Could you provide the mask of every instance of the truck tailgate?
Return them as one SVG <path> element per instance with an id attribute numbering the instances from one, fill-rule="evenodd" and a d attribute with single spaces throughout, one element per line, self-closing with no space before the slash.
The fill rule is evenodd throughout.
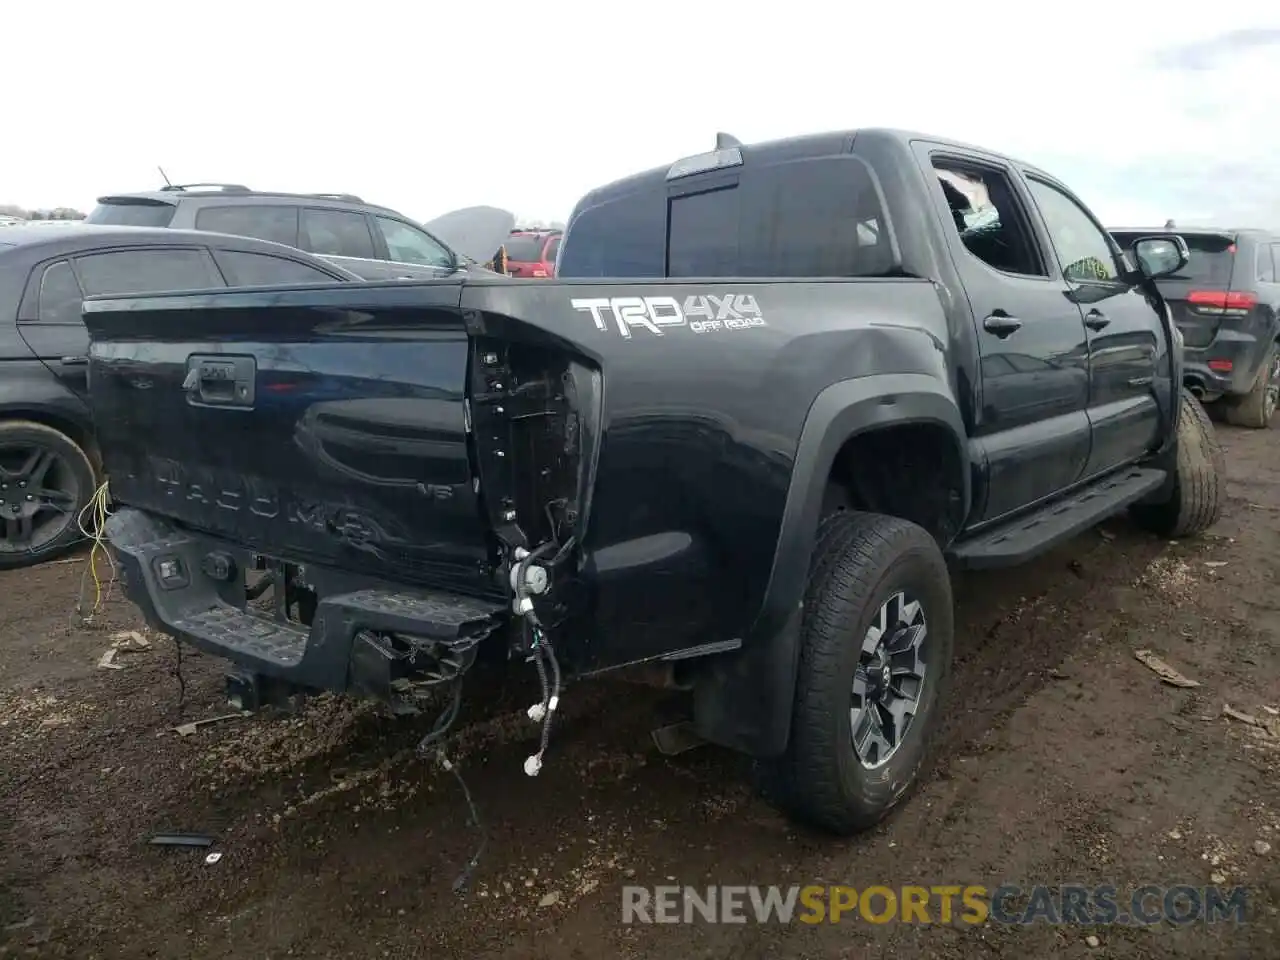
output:
<path id="1" fill-rule="evenodd" d="M 85 317 L 91 336 L 90 393 L 113 496 L 118 501 L 275 556 L 377 573 L 394 571 L 399 580 L 477 587 L 490 544 L 468 449 L 466 394 L 470 345 L 458 311 L 459 284 L 444 282 L 398 293 L 379 285 L 223 293 L 86 304 Z M 375 296 L 378 310 L 362 308 Z"/>

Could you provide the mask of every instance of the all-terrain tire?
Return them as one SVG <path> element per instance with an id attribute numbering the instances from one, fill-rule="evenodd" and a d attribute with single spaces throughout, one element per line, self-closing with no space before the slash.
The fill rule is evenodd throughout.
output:
<path id="1" fill-rule="evenodd" d="M 801 645 L 792 722 L 787 750 L 781 757 L 756 763 L 757 781 L 768 801 L 804 823 L 842 835 L 863 831 L 880 821 L 908 792 L 917 779 L 936 720 L 952 656 L 954 624 L 951 587 L 947 567 L 937 543 L 922 527 L 893 517 L 843 510 L 826 517 L 820 527 L 810 567 L 800 639 Z M 880 767 L 865 768 L 854 751 L 851 726 L 854 675 L 861 656 L 864 637 L 884 604 L 899 593 L 908 594 L 919 602 L 927 627 L 922 657 L 927 665 L 915 713 L 897 750 Z"/>
<path id="2" fill-rule="evenodd" d="M 1233 425 L 1255 429 L 1266 429 L 1270 424 L 1276 410 L 1276 390 L 1280 373 L 1277 369 L 1278 345 L 1273 343 L 1265 357 L 1260 371 L 1249 393 L 1235 401 L 1225 404 L 1224 411 L 1227 421 Z"/>
<path id="3" fill-rule="evenodd" d="M 1181 392 L 1177 436 L 1177 457 L 1172 491 L 1168 499 L 1158 503 L 1144 502 L 1132 507 L 1130 513 L 1137 524 L 1161 536 L 1177 538 L 1189 536 L 1203 532 L 1221 517 L 1225 482 L 1225 457 L 1212 423 L 1201 405 L 1185 387 Z"/>
<path id="4" fill-rule="evenodd" d="M 6 542 L 0 544 L 0 570 L 30 567 L 60 555 L 83 538 L 78 521 L 81 512 L 90 501 L 98 484 L 94 460 L 81 446 L 61 431 L 42 423 L 24 420 L 0 421 L 0 454 L 16 450 L 40 450 L 52 456 L 59 485 L 65 488 L 65 525 L 48 539 L 33 548 L 15 550 Z M 0 477 L 6 488 L 0 493 L 12 500 L 16 483 L 8 483 Z M 5 535 L 5 520 L 0 516 L 0 539 Z"/>

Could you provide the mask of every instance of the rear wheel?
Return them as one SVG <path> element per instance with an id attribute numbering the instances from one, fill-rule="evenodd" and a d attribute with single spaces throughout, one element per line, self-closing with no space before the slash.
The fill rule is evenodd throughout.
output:
<path id="1" fill-rule="evenodd" d="M 806 598 L 793 718 L 787 750 L 780 759 L 760 762 L 757 769 L 766 797 L 800 821 L 840 834 L 859 832 L 876 824 L 904 797 L 917 778 L 938 711 L 938 699 L 948 673 L 953 645 L 952 596 L 947 568 L 937 544 L 923 528 L 897 518 L 843 510 L 824 519 L 812 561 Z"/>
<path id="2" fill-rule="evenodd" d="M 1203 408 L 1191 393 L 1184 388 L 1181 393 L 1177 437 L 1177 457 L 1172 491 L 1164 501 L 1139 503 L 1129 511 L 1135 522 L 1158 535 L 1170 537 L 1184 537 L 1202 532 L 1218 520 L 1221 514 L 1225 471 L 1225 457 L 1214 428 Z"/>
<path id="3" fill-rule="evenodd" d="M 1280 400 L 1280 348 L 1273 342 L 1255 383 L 1248 394 L 1226 407 L 1225 412 L 1228 422 L 1238 426 L 1256 429 L 1264 429 L 1270 425 Z"/>
<path id="4" fill-rule="evenodd" d="M 56 429 L 35 421 L 0 421 L 0 569 L 26 567 L 53 558 L 81 539 L 78 516 L 93 495 L 97 480 L 90 458 L 72 439 Z"/>

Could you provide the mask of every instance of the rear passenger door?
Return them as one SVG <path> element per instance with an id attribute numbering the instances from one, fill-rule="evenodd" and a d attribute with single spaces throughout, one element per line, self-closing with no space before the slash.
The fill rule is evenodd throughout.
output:
<path id="1" fill-rule="evenodd" d="M 80 312 L 83 293 L 68 258 L 40 264 L 33 269 L 19 307 L 18 326 L 20 334 L 33 354 L 68 388 L 81 397 L 87 395 L 87 369 L 88 335 L 82 323 Z"/>
<path id="2" fill-rule="evenodd" d="M 81 319 L 81 302 L 85 296 L 171 291 L 225 286 L 206 249 L 189 247 L 145 247 L 113 250 L 82 254 L 38 265 L 31 273 L 19 312 L 19 327 L 29 347 L 67 387 L 83 397 L 87 395 L 88 336 Z"/>
<path id="3" fill-rule="evenodd" d="M 975 410 L 970 452 L 973 463 L 985 464 L 983 483 L 975 484 L 975 520 L 993 520 L 1058 493 L 1081 478 L 1089 456 L 1090 428 L 1088 415 L 1089 361 L 1083 318 L 1053 257 L 1040 243 L 1031 217 L 1029 200 L 1015 171 L 1000 159 L 955 151 L 947 146 L 918 142 L 915 148 L 924 170 L 933 174 L 934 202 L 952 260 L 963 282 L 974 320 L 974 335 L 980 357 L 980 402 Z"/>
<path id="4" fill-rule="evenodd" d="M 1080 202 L 1060 185 L 1029 171 L 1025 177 L 1050 245 L 1067 284 L 1068 297 L 1080 306 L 1087 335 L 1090 376 L 1088 410 L 1092 441 L 1084 475 L 1093 476 L 1143 457 L 1159 443 L 1162 411 L 1171 412 L 1174 396 L 1171 359 L 1160 319 L 1143 292 L 1122 279 L 1125 269 L 1113 239 Z"/>

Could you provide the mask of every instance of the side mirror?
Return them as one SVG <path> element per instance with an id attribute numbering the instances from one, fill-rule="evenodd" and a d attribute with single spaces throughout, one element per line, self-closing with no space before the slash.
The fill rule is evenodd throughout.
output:
<path id="1" fill-rule="evenodd" d="M 1139 270 L 1147 278 L 1154 279 L 1177 273 L 1190 261 L 1190 251 L 1182 237 L 1174 236 L 1145 237 L 1139 239 L 1132 244 L 1131 248 Z"/>

